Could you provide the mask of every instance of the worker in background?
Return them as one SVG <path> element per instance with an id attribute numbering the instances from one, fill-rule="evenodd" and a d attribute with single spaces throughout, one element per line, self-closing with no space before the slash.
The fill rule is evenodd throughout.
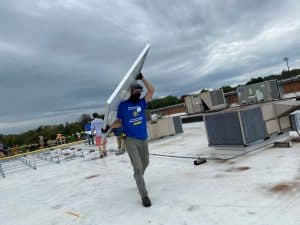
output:
<path id="1" fill-rule="evenodd" d="M 126 136 L 123 131 L 123 128 L 121 127 L 119 128 L 114 128 L 110 131 L 113 132 L 116 137 L 117 140 L 118 150 L 116 153 L 116 155 L 120 155 L 125 153 L 125 140 Z"/>
<path id="2" fill-rule="evenodd" d="M 94 118 L 91 123 L 91 127 L 92 133 L 95 133 L 96 145 L 98 147 L 100 154 L 100 158 L 102 158 L 106 156 L 107 155 L 106 146 L 107 141 L 106 140 L 105 136 L 102 132 L 103 125 L 104 121 L 103 120 L 103 116 L 98 115 L 98 113 L 93 113 L 93 118 Z"/>
<path id="3" fill-rule="evenodd" d="M 8 152 L 6 147 L 2 142 L 1 140 L 0 142 L 0 151 L 6 158 L 8 156 Z"/>
<path id="4" fill-rule="evenodd" d="M 86 123 L 84 127 L 84 129 L 86 136 L 86 140 L 88 145 L 92 145 L 90 144 L 94 145 L 94 141 L 92 133 L 91 123 L 90 121 Z"/>

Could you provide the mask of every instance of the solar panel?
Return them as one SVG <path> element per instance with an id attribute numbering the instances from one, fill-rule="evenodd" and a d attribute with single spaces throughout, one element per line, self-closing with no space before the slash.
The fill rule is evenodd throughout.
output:
<path id="1" fill-rule="evenodd" d="M 137 82 L 135 78 L 141 71 L 143 67 L 146 57 L 150 47 L 150 44 L 147 44 L 142 51 L 130 68 L 111 95 L 106 102 L 105 109 L 104 126 L 106 126 L 106 124 L 110 124 L 115 121 L 119 103 L 129 98 L 130 94 L 130 87 Z"/>

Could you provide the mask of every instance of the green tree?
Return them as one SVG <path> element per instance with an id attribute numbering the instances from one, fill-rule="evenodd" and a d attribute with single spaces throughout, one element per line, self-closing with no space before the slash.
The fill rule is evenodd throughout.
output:
<path id="1" fill-rule="evenodd" d="M 261 77 L 256 77 L 258 78 L 250 78 L 252 79 L 245 84 L 248 85 L 262 82 L 265 80 Z"/>
<path id="2" fill-rule="evenodd" d="M 156 109 L 169 106 L 179 104 L 181 103 L 180 99 L 179 99 L 175 96 L 166 96 L 166 97 L 158 99 L 155 99 L 151 101 L 148 105 L 148 109 Z"/>
<path id="3" fill-rule="evenodd" d="M 236 90 L 237 89 L 230 86 L 222 86 L 223 91 L 224 93 L 231 92 Z"/>

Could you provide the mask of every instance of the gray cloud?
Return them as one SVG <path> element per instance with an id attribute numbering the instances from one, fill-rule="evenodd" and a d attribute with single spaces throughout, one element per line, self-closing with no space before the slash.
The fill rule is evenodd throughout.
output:
<path id="1" fill-rule="evenodd" d="M 5 0 L 0 2 L 0 94 L 2 101 L 0 112 L 0 133 L 17 132 L 36 127 L 41 124 L 58 123 L 75 120 L 83 113 L 103 112 L 104 103 L 146 43 L 150 42 L 152 46 L 143 70 L 156 89 L 156 97 L 172 94 L 180 95 L 207 87 L 216 88 L 224 84 L 233 84 L 245 82 L 252 77 L 278 73 L 285 68 L 282 57 L 289 56 L 291 67 L 295 68 L 300 66 L 299 48 L 300 22 L 299 17 L 300 5 L 297 0 L 245 1 L 231 0 L 227 1 L 215 0 L 187 1 L 168 1 L 148 0 L 144 1 L 72 0 L 59 1 L 41 0 L 37 1 L 27 0 Z"/>

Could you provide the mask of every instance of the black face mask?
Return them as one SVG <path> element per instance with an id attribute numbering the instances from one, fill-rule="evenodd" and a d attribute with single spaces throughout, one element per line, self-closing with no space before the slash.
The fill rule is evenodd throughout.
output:
<path id="1" fill-rule="evenodd" d="M 131 95 L 129 99 L 132 103 L 138 103 L 140 99 L 141 93 L 136 93 L 132 95 Z"/>

